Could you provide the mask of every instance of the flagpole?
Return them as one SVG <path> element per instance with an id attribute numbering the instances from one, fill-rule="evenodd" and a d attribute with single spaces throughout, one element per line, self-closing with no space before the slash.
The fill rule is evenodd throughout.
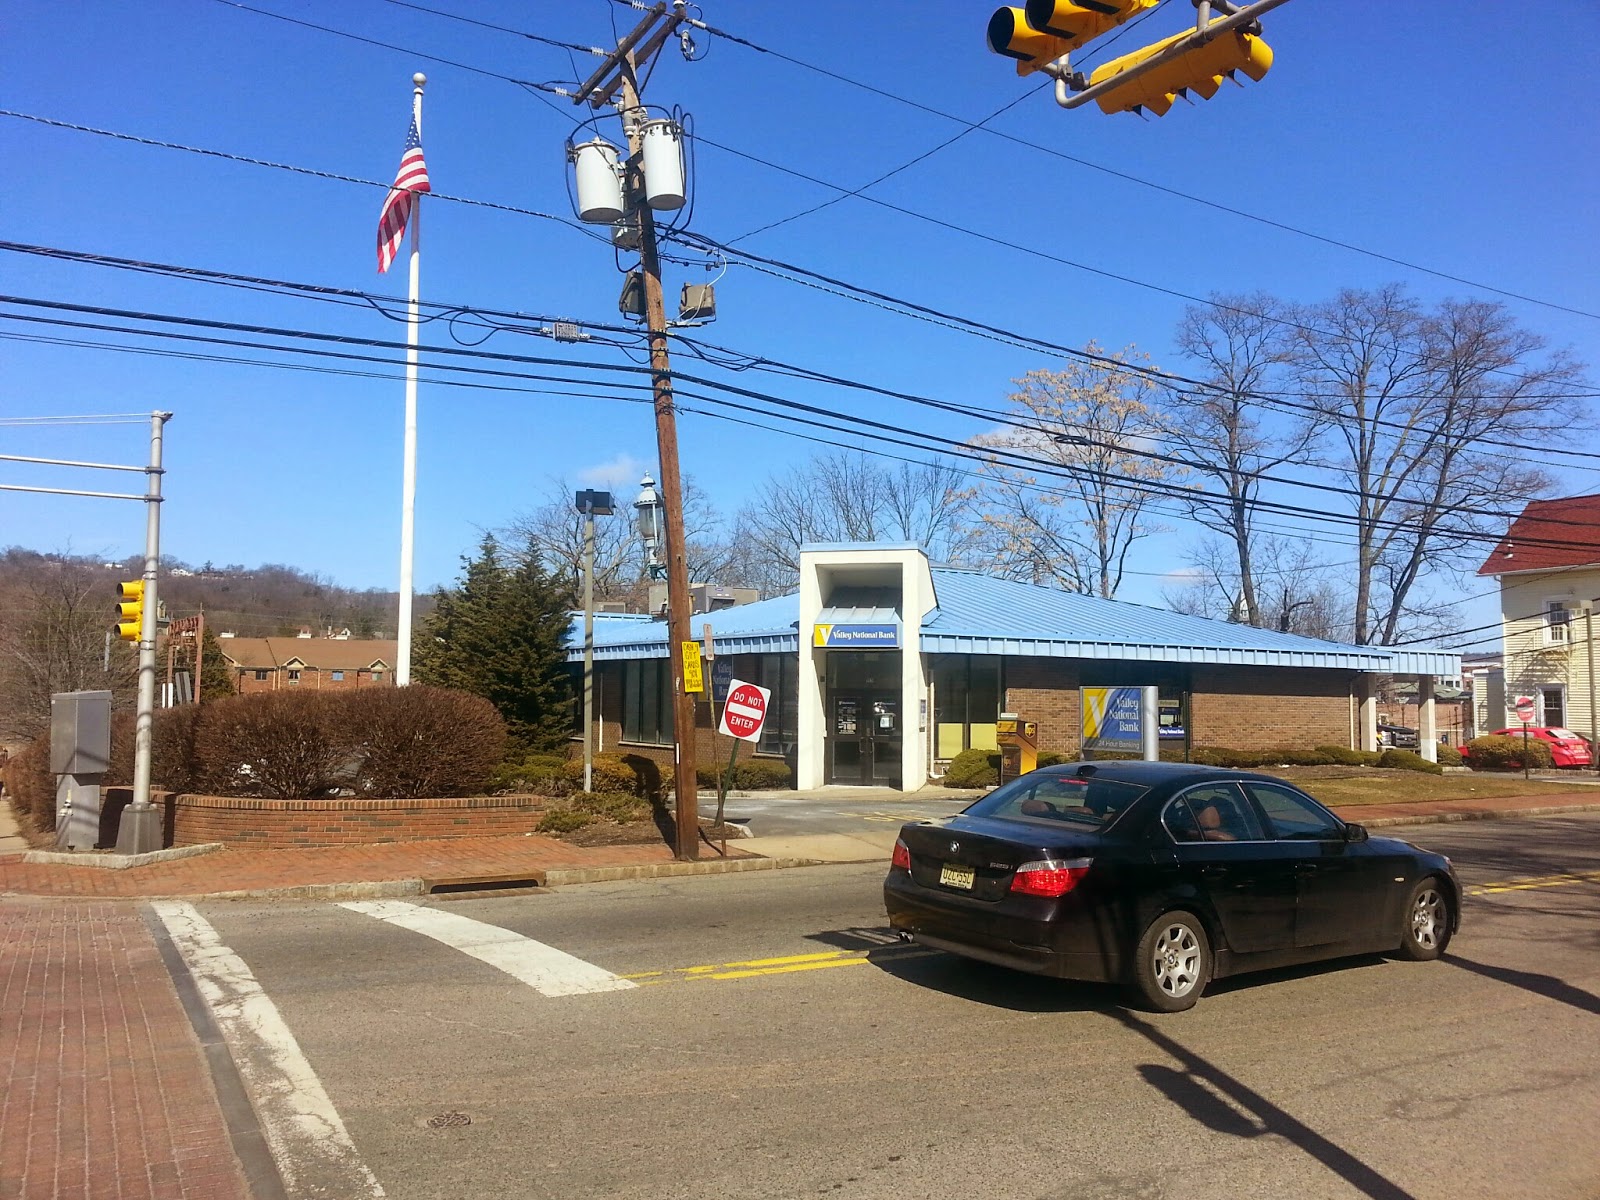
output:
<path id="1" fill-rule="evenodd" d="M 397 661 L 395 675 L 396 686 L 406 686 L 410 682 L 414 577 L 414 512 L 416 472 L 417 404 L 420 256 L 421 193 L 412 198 L 410 238 L 406 389 Z M 422 99 L 426 76 L 420 72 L 413 75 L 414 89 L 413 118 L 420 137 Z"/>

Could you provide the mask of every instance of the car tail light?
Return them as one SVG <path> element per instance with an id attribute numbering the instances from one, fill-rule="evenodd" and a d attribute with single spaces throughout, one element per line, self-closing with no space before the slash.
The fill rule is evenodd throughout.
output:
<path id="1" fill-rule="evenodd" d="M 1059 897 L 1072 890 L 1090 868 L 1092 861 L 1089 857 L 1067 861 L 1043 860 L 1028 862 L 1016 868 L 1010 890 L 1017 893 L 1046 897 Z"/>
<path id="2" fill-rule="evenodd" d="M 892 852 L 891 866 L 909 871 L 911 867 L 911 858 L 908 846 L 903 840 L 897 839 Z"/>

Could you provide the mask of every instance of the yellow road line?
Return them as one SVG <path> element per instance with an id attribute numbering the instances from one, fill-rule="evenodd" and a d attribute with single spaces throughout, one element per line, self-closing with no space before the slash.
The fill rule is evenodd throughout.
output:
<path id="1" fill-rule="evenodd" d="M 1600 881 L 1600 871 L 1587 872 L 1565 873 L 1547 876 L 1514 879 L 1468 888 L 1467 893 L 1470 897 L 1574 884 Z"/>
<path id="2" fill-rule="evenodd" d="M 866 964 L 875 951 L 881 957 L 901 958 L 928 955 L 933 951 L 889 944 L 858 950 L 843 950 L 691 966 L 677 969 L 629 974 L 620 977 L 646 986 L 662 983 L 703 980 L 728 980 Z"/>

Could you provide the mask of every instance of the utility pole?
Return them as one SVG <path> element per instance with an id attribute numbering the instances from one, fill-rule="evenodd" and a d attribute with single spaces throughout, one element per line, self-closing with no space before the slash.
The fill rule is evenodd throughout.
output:
<path id="1" fill-rule="evenodd" d="M 623 182 L 628 217 L 637 223 L 645 296 L 664 521 L 668 599 L 668 634 L 674 722 L 675 856 L 682 860 L 696 860 L 699 847 L 698 790 L 694 696 L 684 687 L 683 646 L 691 640 L 691 609 L 683 517 L 682 490 L 665 311 L 653 214 L 646 197 L 643 174 L 642 110 L 637 73 L 639 65 L 652 57 L 685 19 L 685 9 L 680 1 L 669 15 L 665 2 L 654 5 L 574 95 L 574 103 L 603 104 L 621 87 L 620 112 L 628 138 L 630 153 Z"/>
<path id="2" fill-rule="evenodd" d="M 117 850 L 124 854 L 139 854 L 161 849 L 162 837 L 160 815 L 150 801 L 152 766 L 152 739 L 157 669 L 158 603 L 158 579 L 163 430 L 172 413 L 154 412 L 151 416 L 151 444 L 146 497 L 147 526 L 143 581 L 144 586 L 139 648 L 133 791 L 131 802 L 124 811 L 119 828 Z"/>

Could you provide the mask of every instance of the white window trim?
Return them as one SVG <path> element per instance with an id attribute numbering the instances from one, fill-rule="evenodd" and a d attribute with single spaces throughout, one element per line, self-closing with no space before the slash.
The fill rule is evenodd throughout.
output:
<path id="1" fill-rule="evenodd" d="M 1546 598 L 1543 605 L 1541 625 L 1543 644 L 1547 646 L 1567 646 L 1571 644 L 1571 626 L 1576 611 L 1569 597 Z M 1553 609 L 1559 606 L 1565 615 L 1565 619 L 1559 622 L 1553 620 Z"/>

